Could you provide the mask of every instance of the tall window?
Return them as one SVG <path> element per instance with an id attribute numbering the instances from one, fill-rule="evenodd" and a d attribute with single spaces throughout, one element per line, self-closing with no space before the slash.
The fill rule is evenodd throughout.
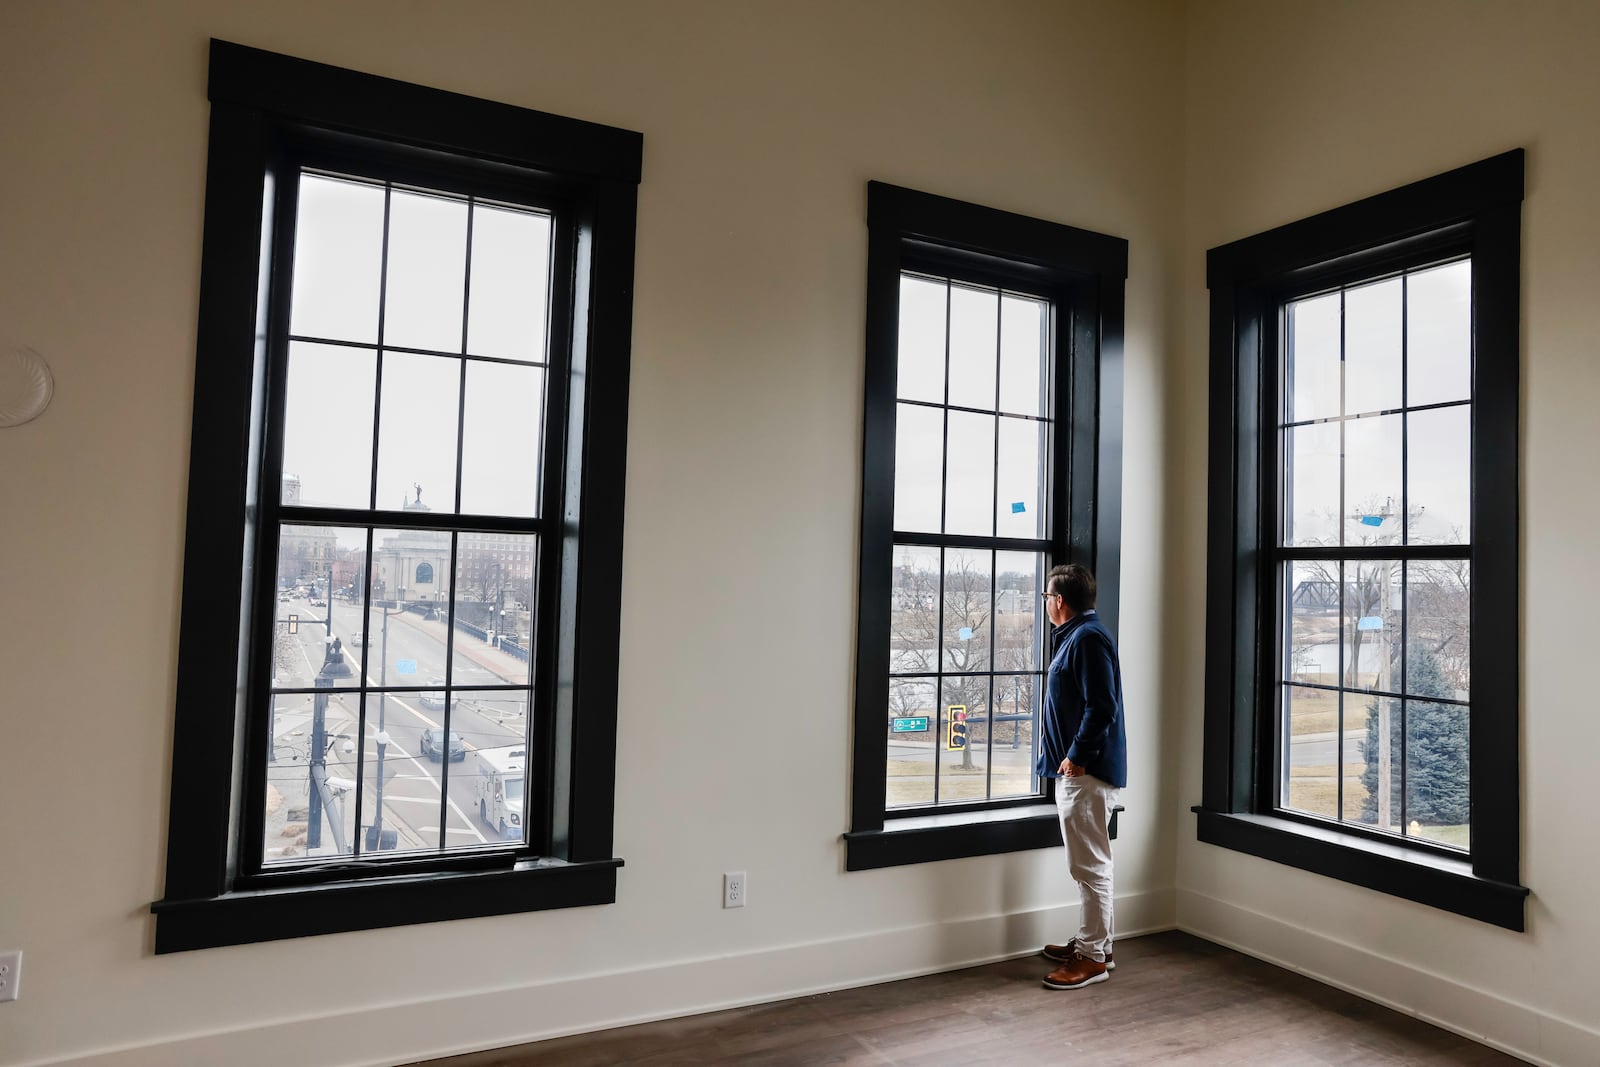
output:
<path id="1" fill-rule="evenodd" d="M 1520 930 L 1526 891 L 1519 883 L 1517 498 L 1518 299 L 1522 152 L 1516 151 L 1215 249 L 1208 256 L 1212 332 L 1209 607 L 1204 804 L 1197 808 L 1200 839 Z"/>
<path id="2" fill-rule="evenodd" d="M 916 809 L 1039 795 L 1034 765 L 1043 633 L 1040 594 L 1050 552 L 1045 515 L 1053 432 L 1049 412 L 1051 304 L 1041 297 L 904 272 L 900 277 L 894 559 L 891 599 L 891 672 L 885 802 L 888 809 Z"/>
<path id="3" fill-rule="evenodd" d="M 1041 601 L 1044 577 L 1053 562 L 1115 560 L 1117 470 L 1101 450 L 1102 434 L 1119 434 L 1120 296 L 1127 248 L 1117 239 L 873 183 L 869 188 L 868 367 L 854 793 L 848 863 L 854 868 L 1042 846 L 1044 784 L 1035 772 L 1047 625 Z M 1115 566 L 1101 573 L 1103 615 L 1115 619 Z M 1003 825 L 969 819 L 998 810 L 1011 812 Z M 930 836 L 923 816 L 948 820 Z"/>
<path id="4" fill-rule="evenodd" d="M 639 135 L 213 42 L 211 139 L 166 894 L 156 905 L 158 951 L 614 900 L 618 860 L 611 855 L 617 632 L 634 202 L 640 159 Z"/>
<path id="5" fill-rule="evenodd" d="M 1287 301 L 1280 386 L 1280 520 L 1277 553 L 1282 589 L 1281 804 L 1286 809 L 1465 851 L 1470 847 L 1471 514 L 1472 416 L 1471 259 L 1462 258 Z"/>
<path id="6" fill-rule="evenodd" d="M 268 748 L 258 832 L 264 866 L 324 863 L 337 857 L 438 852 L 526 841 L 535 789 L 526 788 L 535 688 L 532 660 L 492 645 L 492 617 L 531 631 L 534 613 L 505 604 L 505 583 L 526 586 L 537 601 L 539 545 L 550 538 L 539 501 L 546 426 L 553 217 L 548 207 L 488 201 L 453 190 L 399 186 L 367 173 L 330 173 L 303 167 L 294 175 L 292 276 L 287 291 L 286 383 L 266 449 L 281 452 L 279 505 L 263 512 L 264 553 L 276 552 L 278 568 Z M 527 548 L 530 557 L 488 583 L 469 570 L 473 543 L 490 522 Z M 309 605 L 297 600 L 307 561 L 290 547 L 308 539 L 322 547 Z"/>

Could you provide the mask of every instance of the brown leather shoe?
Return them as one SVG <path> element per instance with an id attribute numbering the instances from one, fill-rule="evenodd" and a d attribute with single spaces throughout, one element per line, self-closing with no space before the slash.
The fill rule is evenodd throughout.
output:
<path id="1" fill-rule="evenodd" d="M 1065 990 L 1076 989 L 1108 979 L 1109 973 L 1106 964 L 1076 956 L 1043 978 L 1043 987 L 1054 990 Z"/>
<path id="2" fill-rule="evenodd" d="M 1077 955 L 1081 955 L 1081 943 L 1077 938 L 1073 938 L 1065 945 L 1046 944 L 1041 952 L 1042 956 L 1053 961 L 1065 963 L 1070 961 Z M 1108 971 L 1115 970 L 1114 953 L 1108 949 L 1104 963 Z"/>

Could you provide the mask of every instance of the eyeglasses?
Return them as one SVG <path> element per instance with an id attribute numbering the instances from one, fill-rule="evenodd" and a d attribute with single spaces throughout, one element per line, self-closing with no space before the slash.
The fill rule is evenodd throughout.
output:
<path id="1" fill-rule="evenodd" d="M 1044 593 L 1040 594 L 1043 599 L 1059 598 L 1063 595 L 1049 592 Z"/>

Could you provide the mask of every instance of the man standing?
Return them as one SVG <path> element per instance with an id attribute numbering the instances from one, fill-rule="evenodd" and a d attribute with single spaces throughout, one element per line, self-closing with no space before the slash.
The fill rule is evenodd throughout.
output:
<path id="1" fill-rule="evenodd" d="M 1053 626 L 1053 655 L 1046 678 L 1038 775 L 1055 779 L 1056 800 L 1069 871 L 1080 890 L 1080 930 L 1066 945 L 1046 945 L 1042 955 L 1062 965 L 1043 979 L 1046 989 L 1075 989 L 1104 980 L 1114 965 L 1112 950 L 1113 924 L 1112 858 L 1108 823 L 1119 792 L 1126 784 L 1126 748 L 1120 668 L 1115 644 L 1095 612 L 1096 586 L 1092 572 L 1079 564 L 1053 567 L 1044 594 L 1046 612 Z"/>

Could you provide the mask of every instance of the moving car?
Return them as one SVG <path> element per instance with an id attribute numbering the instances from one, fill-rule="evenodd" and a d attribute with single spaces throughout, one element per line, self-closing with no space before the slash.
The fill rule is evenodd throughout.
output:
<path id="1" fill-rule="evenodd" d="M 446 679 L 440 678 L 431 678 L 428 683 L 439 688 L 421 693 L 419 699 L 423 707 L 433 710 L 444 710 L 446 703 L 446 698 L 444 688 Z M 452 707 L 455 701 L 453 697 L 451 701 Z"/>
<path id="2" fill-rule="evenodd" d="M 454 763 L 464 760 L 466 752 L 464 743 L 456 731 L 449 731 L 447 744 L 444 739 L 445 732 L 439 728 L 431 728 L 424 731 L 421 736 L 420 746 L 422 753 L 437 763 L 441 761 L 447 747 L 449 759 Z"/>

